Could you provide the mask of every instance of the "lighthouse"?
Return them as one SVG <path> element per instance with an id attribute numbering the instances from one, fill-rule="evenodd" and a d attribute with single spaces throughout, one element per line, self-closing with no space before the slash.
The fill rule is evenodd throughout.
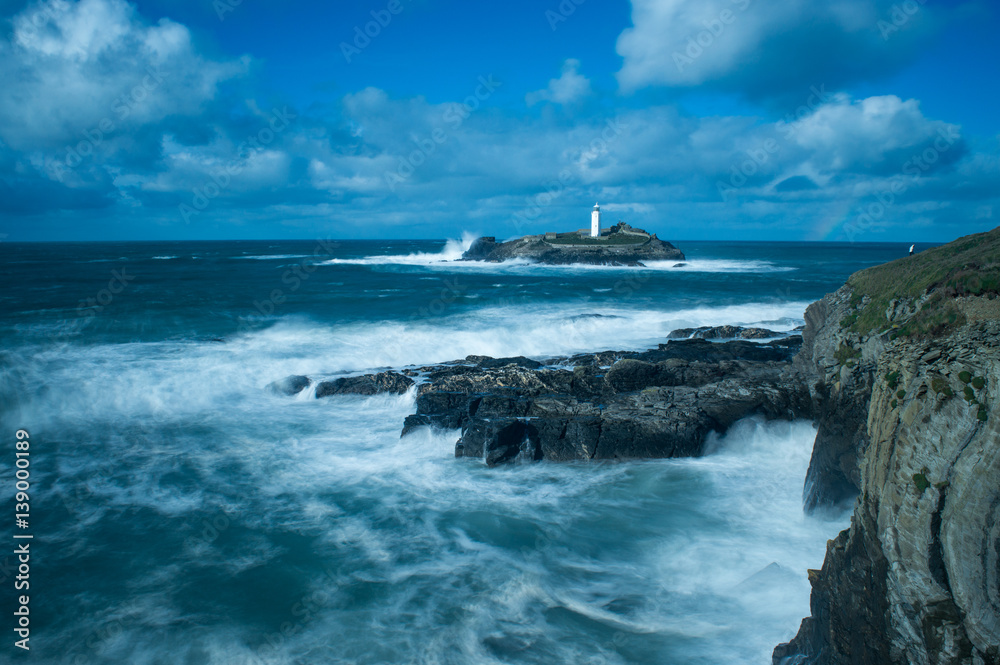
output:
<path id="1" fill-rule="evenodd" d="M 591 225 L 591 237 L 596 238 L 600 237 L 600 233 L 601 229 L 600 224 L 600 208 L 598 204 L 595 204 L 592 214 Z"/>

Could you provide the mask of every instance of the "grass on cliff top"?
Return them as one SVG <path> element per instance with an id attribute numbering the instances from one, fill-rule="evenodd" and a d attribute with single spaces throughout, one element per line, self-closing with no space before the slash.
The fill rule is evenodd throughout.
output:
<path id="1" fill-rule="evenodd" d="M 638 245 L 648 242 L 650 238 L 632 235 L 622 234 L 616 234 L 599 238 L 593 238 L 589 236 L 566 237 L 549 240 L 545 240 L 546 243 L 557 245 Z"/>
<path id="2" fill-rule="evenodd" d="M 849 278 L 848 284 L 854 291 L 851 303 L 860 308 L 843 322 L 854 332 L 865 334 L 884 329 L 890 324 L 884 315 L 892 299 L 918 298 L 927 292 L 931 296 L 920 311 L 905 323 L 899 334 L 919 336 L 935 336 L 965 322 L 953 300 L 956 296 L 1000 294 L 1000 227 L 989 232 L 967 236 L 948 244 L 885 264 L 857 272 Z M 859 305 L 865 296 L 870 299 L 866 305 Z"/>

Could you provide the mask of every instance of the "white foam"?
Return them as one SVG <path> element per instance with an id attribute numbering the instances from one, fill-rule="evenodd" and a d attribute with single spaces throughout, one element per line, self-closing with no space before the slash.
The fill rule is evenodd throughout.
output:
<path id="1" fill-rule="evenodd" d="M 444 262 L 454 262 L 461 258 L 465 251 L 469 249 L 476 238 L 475 235 L 465 233 L 461 240 L 448 239 L 440 252 L 434 253 L 420 252 L 403 255 L 376 255 L 358 258 L 340 259 L 331 259 L 320 263 L 320 265 L 399 265 L 430 266 Z"/>
<path id="2" fill-rule="evenodd" d="M 282 254 L 278 255 L 248 255 L 231 257 L 235 259 L 260 260 L 278 260 L 304 258 L 309 258 L 313 255 L 291 254 Z"/>
<path id="3" fill-rule="evenodd" d="M 24 379 L 43 383 L 19 416 L 66 441 L 52 472 L 57 498 L 84 484 L 88 495 L 60 527 L 59 541 L 91 548 L 98 528 L 133 526 L 132 509 L 154 510 L 168 532 L 179 531 L 185 544 L 148 572 L 125 572 L 121 582 L 137 602 L 114 641 L 101 644 L 102 655 L 122 662 L 157 663 L 164 653 L 185 654 L 197 624 L 201 659 L 222 665 L 233 653 L 252 653 L 264 641 L 259 629 L 249 639 L 243 612 L 225 613 L 227 596 L 201 615 L 195 597 L 178 604 L 166 589 L 184 589 L 187 576 L 224 580 L 250 573 L 261 582 L 297 580 L 301 590 L 278 606 L 253 608 L 270 635 L 287 620 L 296 623 L 294 637 L 282 638 L 273 662 L 310 661 L 336 644 L 334 657 L 354 661 L 406 662 L 415 652 L 426 662 L 523 663 L 521 644 L 558 662 L 635 662 L 628 648 L 669 649 L 660 662 L 766 663 L 772 646 L 790 637 L 809 608 L 805 569 L 819 567 L 826 542 L 845 522 L 825 523 L 801 514 L 801 488 L 815 431 L 808 423 L 743 422 L 711 442 L 714 452 L 704 458 L 611 464 L 538 464 L 488 470 L 479 460 L 453 458 L 457 433 L 421 429 L 400 440 L 401 420 L 413 411 L 415 394 L 295 400 L 261 391 L 262 382 L 315 365 L 320 357 L 332 367 L 380 360 L 373 348 L 344 351 L 345 340 L 360 346 L 364 335 L 400 335 L 399 358 L 459 353 L 442 326 L 466 328 L 458 343 L 476 349 L 475 336 L 488 328 L 457 317 L 427 324 L 423 332 L 378 323 L 327 329 L 301 319 L 219 344 L 175 343 L 58 348 L 10 369 L 19 373 L 39 362 L 43 371 Z M 557 324 L 568 316 L 534 311 L 512 321 L 519 330 L 546 332 L 549 352 L 568 333 Z M 789 583 L 765 593 L 739 584 L 774 561 L 791 573 Z M 302 596 L 326 593 L 305 620 L 290 613 Z M 534 348 L 508 332 L 484 343 L 512 350 Z M 746 310 L 688 310 L 684 315 L 702 322 Z M 601 327 L 617 320 L 588 320 L 599 337 L 624 334 L 627 328 Z M 224 515 L 222 534 L 199 540 L 204 524 Z M 68 632 L 51 636 L 75 652 L 86 640 Z M 289 533 L 307 544 L 288 569 Z M 185 488 L 164 480 L 181 472 L 198 481 Z M 382 636 L 376 656 L 367 637 L 374 625 Z"/>
<path id="4" fill-rule="evenodd" d="M 231 336 L 223 343 L 173 341 L 85 346 L 48 346 L 12 356 L 9 363 L 23 374 L 26 387 L 20 404 L 40 420 L 90 420 L 102 414 L 111 418 L 178 418 L 227 408 L 228 403 L 256 397 L 268 383 L 292 374 L 319 376 L 430 364 L 460 359 L 472 354 L 502 357 L 523 355 L 541 359 L 602 350 L 642 350 L 663 342 L 674 329 L 729 324 L 769 327 L 786 332 L 798 325 L 807 303 L 750 303 L 723 307 L 700 307 L 667 311 L 595 306 L 584 303 L 554 308 L 543 305 L 501 305 L 404 321 L 364 322 L 327 326 L 302 318 L 284 317 L 266 329 Z M 46 387 L 45 397 L 31 398 L 40 385 Z M 44 405 L 58 394 L 58 409 Z"/>
<path id="5" fill-rule="evenodd" d="M 795 271 L 797 268 L 786 266 L 779 266 L 769 261 L 761 260 L 704 259 L 692 259 L 681 261 L 650 261 L 645 263 L 649 269 L 685 272 L 730 273 L 767 273 Z"/>

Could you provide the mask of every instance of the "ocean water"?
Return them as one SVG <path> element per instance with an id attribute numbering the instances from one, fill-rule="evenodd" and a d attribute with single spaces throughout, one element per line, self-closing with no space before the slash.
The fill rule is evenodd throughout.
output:
<path id="1" fill-rule="evenodd" d="M 808 611 L 807 569 L 821 566 L 825 545 L 848 521 L 804 517 L 800 495 L 815 431 L 810 424 L 746 420 L 709 442 L 710 454 L 698 459 L 531 465 L 487 470 L 479 460 L 452 457 L 457 432 L 420 431 L 400 440 L 401 421 L 413 410 L 414 396 L 276 397 L 263 387 L 296 372 L 318 378 L 452 360 L 472 354 L 550 357 L 586 351 L 647 348 L 678 327 L 739 323 L 790 331 L 801 324 L 806 304 L 839 287 L 851 272 L 904 255 L 907 246 L 768 243 L 678 243 L 689 260 L 642 269 L 445 263 L 461 254 L 465 241 L 344 241 L 0 244 L 0 424 L 7 444 L 0 454 L 1 477 L 14 478 L 14 432 L 21 427 L 31 435 L 31 653 L 3 644 L 0 660 L 40 663 L 235 664 L 249 663 L 575 663 L 769 663 L 772 646 L 791 637 Z M 0 627 L 11 641 L 13 594 L 0 554 L 5 622 Z M 2 504 L 13 514 L 12 479 Z"/>

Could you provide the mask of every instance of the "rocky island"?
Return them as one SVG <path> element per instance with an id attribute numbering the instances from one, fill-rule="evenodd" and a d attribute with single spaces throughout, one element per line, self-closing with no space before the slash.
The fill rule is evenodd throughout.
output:
<path id="1" fill-rule="evenodd" d="M 818 430 L 803 494 L 806 512 L 854 505 L 851 526 L 829 542 L 823 569 L 808 571 L 812 586 L 811 611 L 793 640 L 774 649 L 774 665 L 920 664 L 995 665 L 1000 661 L 1000 345 L 1000 228 L 854 274 L 843 288 L 808 307 L 801 336 L 730 326 L 679 331 L 676 338 L 644 352 L 612 351 L 549 359 L 469 357 L 440 365 L 326 381 L 317 386 L 316 396 L 416 391 L 416 412 L 406 418 L 401 435 L 423 426 L 459 432 L 455 455 L 482 459 L 488 465 L 570 460 L 605 460 L 702 455 L 708 432 L 723 432 L 740 418 L 759 413 L 768 418 L 812 418 Z M 483 257 L 514 257 L 512 250 L 545 241 L 536 238 L 497 245 L 483 242 L 469 251 Z M 291 377 L 271 386 L 290 395 L 311 385 L 307 377 Z"/>
<path id="2" fill-rule="evenodd" d="M 641 229 L 635 229 L 622 221 L 610 228 L 601 230 L 598 234 L 586 229 L 565 233 L 550 233 L 526 236 L 513 240 L 498 243 L 494 237 L 479 237 L 462 256 L 462 261 L 477 261 L 500 262 L 516 259 L 525 259 L 542 264 L 559 265 L 578 264 L 620 266 L 644 266 L 647 261 L 685 261 L 685 255 L 674 246 Z"/>

